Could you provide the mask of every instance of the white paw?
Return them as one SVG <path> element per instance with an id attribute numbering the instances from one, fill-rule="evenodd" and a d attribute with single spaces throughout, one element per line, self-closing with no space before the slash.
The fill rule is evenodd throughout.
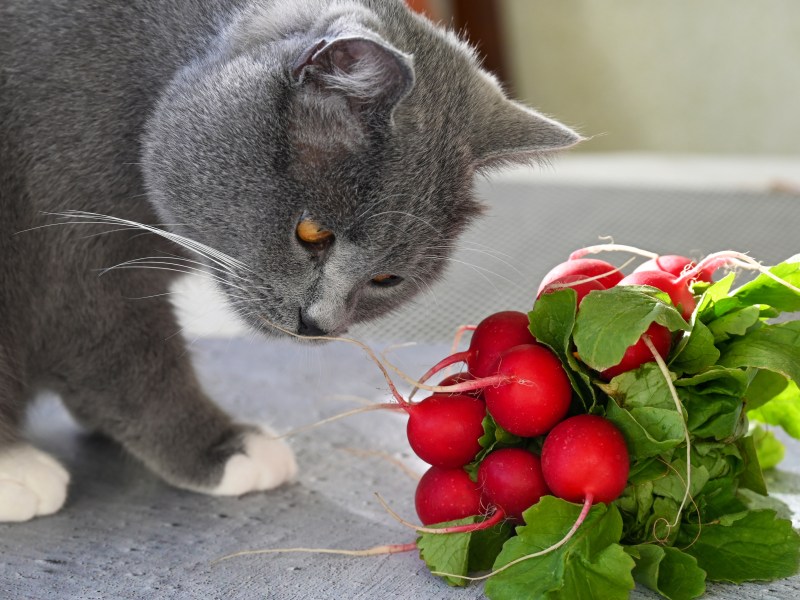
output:
<path id="1" fill-rule="evenodd" d="M 208 492 L 213 495 L 235 496 L 254 491 L 269 490 L 291 480 L 297 475 L 297 466 L 293 451 L 283 440 L 274 439 L 274 434 L 265 428 L 260 432 L 246 434 L 244 441 L 244 453 L 236 454 L 230 457 L 226 463 L 220 484 Z"/>
<path id="2" fill-rule="evenodd" d="M 17 522 L 26 521 L 38 516 L 53 514 L 62 507 L 66 499 L 69 474 L 53 457 L 27 444 L 21 444 L 0 450 L 0 522 Z"/>

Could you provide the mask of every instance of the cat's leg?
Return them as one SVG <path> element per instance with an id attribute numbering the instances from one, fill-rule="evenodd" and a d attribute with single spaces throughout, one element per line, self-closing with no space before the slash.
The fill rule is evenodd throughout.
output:
<path id="1" fill-rule="evenodd" d="M 0 342 L 0 522 L 19 522 L 57 512 L 65 502 L 70 475 L 55 459 L 24 441 L 19 434 L 19 426 L 24 406 L 25 392 L 22 375 L 12 361 L 9 353 Z"/>
<path id="2" fill-rule="evenodd" d="M 180 336 L 171 335 L 178 327 L 169 304 L 161 298 L 129 302 L 114 318 L 82 323 L 84 339 L 96 340 L 91 347 L 83 349 L 60 390 L 65 404 L 81 422 L 117 441 L 166 481 L 178 487 L 216 495 L 234 495 L 273 488 L 293 478 L 297 470 L 294 454 L 285 442 L 273 438 L 269 431 L 259 427 L 237 424 L 210 400 L 199 385 Z M 119 325 L 112 332 L 104 328 L 110 321 Z M 119 304 L 119 300 L 109 299 L 109 304 Z"/>

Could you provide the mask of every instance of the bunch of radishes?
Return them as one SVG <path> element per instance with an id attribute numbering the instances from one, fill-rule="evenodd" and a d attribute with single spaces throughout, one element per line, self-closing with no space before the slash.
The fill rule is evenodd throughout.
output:
<path id="1" fill-rule="evenodd" d="M 492 314 L 475 327 L 468 350 L 451 355 L 430 369 L 423 381 L 445 367 L 458 362 L 466 363 L 466 371 L 441 381 L 434 394 L 420 402 L 405 405 L 409 415 L 407 431 L 410 446 L 420 458 L 431 465 L 418 484 L 415 500 L 417 512 L 423 524 L 434 524 L 485 514 L 487 526 L 503 517 L 520 523 L 523 512 L 548 494 L 587 506 L 597 502 L 611 502 L 621 495 L 627 483 L 629 457 L 624 438 L 617 428 L 603 417 L 583 413 L 568 417 L 572 403 L 572 385 L 557 355 L 536 340 L 530 332 L 528 316 L 520 312 L 508 311 Z M 541 283 L 538 296 L 567 287 L 576 290 L 578 305 L 589 292 L 619 285 L 646 285 L 664 291 L 685 318 L 689 319 L 696 305 L 689 285 L 698 279 L 708 281 L 718 262 L 695 264 L 685 257 L 667 256 L 648 261 L 625 278 L 616 267 L 602 260 L 583 258 L 580 250 L 568 261 L 554 268 Z M 606 380 L 656 359 L 644 338 L 646 334 L 659 355 L 668 356 L 673 338 L 670 330 L 654 322 L 637 343 L 628 348 L 620 363 L 597 374 Z M 512 446 L 493 450 L 476 460 L 483 450 L 480 443 L 487 414 L 501 428 L 521 440 Z M 530 449 L 541 447 L 540 457 Z M 464 468 L 470 464 L 472 475 Z"/>

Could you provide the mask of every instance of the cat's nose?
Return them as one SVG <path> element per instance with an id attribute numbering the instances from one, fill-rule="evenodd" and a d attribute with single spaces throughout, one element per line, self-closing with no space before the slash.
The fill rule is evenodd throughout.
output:
<path id="1" fill-rule="evenodd" d="M 307 315 L 303 309 L 301 308 L 299 312 L 299 318 L 298 333 L 303 336 L 310 336 L 314 337 L 327 335 L 327 332 L 321 328 L 315 320 Z"/>

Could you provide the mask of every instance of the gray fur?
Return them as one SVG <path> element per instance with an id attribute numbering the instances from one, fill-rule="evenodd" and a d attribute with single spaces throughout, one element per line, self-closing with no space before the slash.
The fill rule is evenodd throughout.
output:
<path id="1" fill-rule="evenodd" d="M 439 276 L 456 237 L 482 209 L 471 194 L 474 174 L 509 162 L 524 162 L 579 141 L 572 131 L 507 99 L 492 77 L 480 70 L 473 52 L 461 40 L 408 11 L 400 0 L 39 0 L 0 0 L 0 449 L 18 440 L 23 404 L 42 386 L 57 391 L 80 422 L 113 438 L 169 482 L 194 489 L 214 486 L 229 455 L 241 450 L 241 430 L 200 389 L 179 336 L 165 336 L 178 328 L 165 293 L 176 273 L 164 269 L 108 267 L 167 267 L 185 271 L 202 261 L 243 318 L 265 334 L 278 334 L 263 321 L 301 332 L 300 311 L 314 328 L 333 335 L 397 307 Z M 295 238 L 295 226 L 306 213 L 335 233 L 335 241 L 323 250 L 308 249 Z M 88 213 L 155 226 L 223 253 L 203 257 L 179 243 L 183 239 L 124 228 Z M 384 289 L 370 283 L 381 272 L 403 276 L 401 284 Z M 73 215 L 80 225 L 64 225 L 64 211 L 84 211 Z M 160 256 L 160 265 L 142 260 Z"/>

